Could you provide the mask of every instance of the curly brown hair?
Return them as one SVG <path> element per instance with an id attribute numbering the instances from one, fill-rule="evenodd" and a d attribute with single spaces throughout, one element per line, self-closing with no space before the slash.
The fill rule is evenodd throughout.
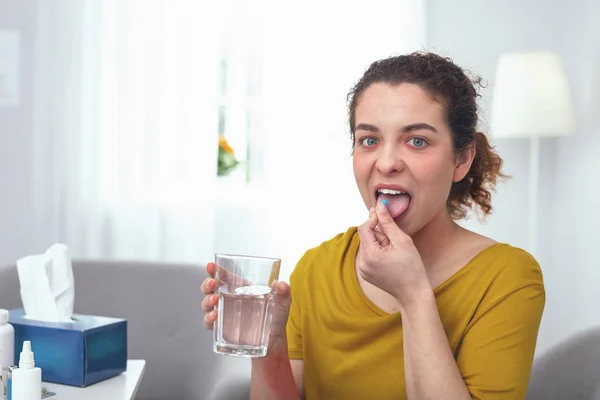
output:
<path id="1" fill-rule="evenodd" d="M 447 208 L 452 218 L 456 220 L 466 217 L 469 209 L 478 207 L 484 218 L 492 212 L 491 191 L 495 190 L 497 178 L 509 178 L 501 171 L 503 161 L 490 144 L 485 134 L 477 131 L 478 115 L 477 100 L 479 96 L 476 86 L 483 87 L 481 77 L 470 78 L 465 71 L 455 64 L 452 60 L 433 53 L 415 52 L 407 55 L 396 56 L 377 61 L 370 65 L 362 77 L 348 94 L 349 108 L 349 122 L 353 149 L 354 145 L 355 112 L 359 96 L 370 86 L 376 83 L 384 83 L 395 86 L 404 83 L 416 84 L 433 96 L 444 108 L 447 122 L 453 137 L 454 153 L 458 154 L 475 144 L 476 154 L 471 167 L 464 179 L 453 183 L 447 201 Z"/>

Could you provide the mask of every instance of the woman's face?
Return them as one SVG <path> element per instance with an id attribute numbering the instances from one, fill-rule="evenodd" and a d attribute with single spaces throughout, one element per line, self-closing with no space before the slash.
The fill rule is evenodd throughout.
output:
<path id="1" fill-rule="evenodd" d="M 464 178 L 470 167 L 474 154 L 471 150 L 458 158 L 453 151 L 452 136 L 445 119 L 443 106 L 415 84 L 402 84 L 395 86 L 382 83 L 370 85 L 359 97 L 355 112 L 355 137 L 353 163 L 355 179 L 365 204 L 369 208 L 384 200 L 388 200 L 388 209 L 398 225 L 409 235 L 415 234 L 441 213 L 447 213 L 446 202 L 453 182 L 457 182 Z"/>

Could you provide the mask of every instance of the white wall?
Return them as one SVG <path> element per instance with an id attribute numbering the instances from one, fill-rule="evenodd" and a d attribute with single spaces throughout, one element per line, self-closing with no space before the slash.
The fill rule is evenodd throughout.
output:
<path id="1" fill-rule="evenodd" d="M 538 256 L 544 272 L 547 294 L 547 301 L 538 344 L 538 353 L 575 331 L 600 323 L 600 315 L 594 307 L 600 303 L 600 266 L 595 252 L 600 235 L 600 216 L 596 208 L 600 191 L 594 184 L 600 171 L 600 127 L 600 30 L 595 20 L 600 13 L 600 3 L 594 1 L 534 0 L 525 2 L 517 0 L 490 3 L 473 0 L 446 1 L 442 0 L 429 0 L 427 6 L 427 41 L 429 48 L 450 56 L 459 63 L 485 78 L 489 85 L 484 91 L 483 108 L 489 110 L 496 62 L 502 52 L 543 48 L 557 51 L 562 55 L 571 85 L 579 124 L 577 134 L 568 138 L 544 139 L 541 150 L 539 213 L 540 218 Z M 505 170 L 515 178 L 499 187 L 494 199 L 495 214 L 483 225 L 471 220 L 466 225 L 478 231 L 520 247 L 527 248 L 527 215 L 528 141 L 504 140 L 494 142 L 505 161 Z"/>
<path id="2" fill-rule="evenodd" d="M 600 194 L 599 180 L 600 166 L 600 73 L 600 26 L 596 23 L 600 12 L 600 2 L 590 0 L 567 3 L 562 12 L 559 48 L 565 60 L 565 65 L 573 86 L 579 128 L 576 136 L 560 139 L 557 143 L 555 199 L 552 216 L 553 224 L 553 258 L 551 287 L 556 295 L 554 303 L 559 311 L 549 327 L 559 335 L 600 323 L 600 314 L 596 306 L 600 303 L 600 263 L 597 251 L 600 238 L 600 216 L 598 209 Z M 551 339 L 557 338 L 550 334 Z"/>

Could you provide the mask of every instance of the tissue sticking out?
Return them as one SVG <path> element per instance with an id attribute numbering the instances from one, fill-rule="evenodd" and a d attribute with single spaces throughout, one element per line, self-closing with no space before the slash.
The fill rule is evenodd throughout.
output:
<path id="1" fill-rule="evenodd" d="M 74 303 L 74 281 L 71 261 L 68 248 L 65 244 L 54 244 L 43 254 L 30 255 L 17 260 L 17 267 L 21 290 L 21 297 L 26 318 L 40 321 L 53 322 L 72 322 Z"/>

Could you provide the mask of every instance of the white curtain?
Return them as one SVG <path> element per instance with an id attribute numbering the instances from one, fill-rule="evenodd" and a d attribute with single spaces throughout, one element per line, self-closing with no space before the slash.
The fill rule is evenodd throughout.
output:
<path id="1" fill-rule="evenodd" d="M 42 233 L 34 232 L 39 248 L 57 240 L 68 244 L 76 256 L 192 261 L 209 261 L 215 250 L 252 252 L 284 258 L 283 280 L 305 250 L 365 219 L 366 214 L 351 171 L 351 146 L 348 135 L 346 94 L 371 62 L 382 57 L 422 49 L 425 29 L 423 0 L 384 0 L 343 2 L 252 0 L 203 1 L 191 0 L 58 0 L 40 3 L 36 57 L 34 190 L 36 194 L 35 217 Z M 253 186 L 217 185 L 216 163 L 219 95 L 219 53 L 223 28 L 227 31 L 231 80 L 227 97 L 229 137 L 236 150 L 244 153 L 247 137 L 253 158 Z M 253 116 L 251 133 L 239 134 L 248 122 L 238 111 L 248 83 L 252 83 L 252 105 L 261 111 Z M 260 78 L 245 82 L 245 68 L 251 68 L 255 77 L 257 65 L 262 71 Z"/>
<path id="2" fill-rule="evenodd" d="M 36 222 L 51 232 L 37 238 L 38 243 L 61 241 L 69 246 L 74 257 L 92 257 L 203 262 L 212 258 L 214 243 L 214 199 L 218 118 L 218 82 L 219 54 L 223 17 L 222 3 L 191 0 L 56 0 L 39 2 L 38 31 L 36 49 L 34 145 L 35 149 L 34 184 Z"/>

